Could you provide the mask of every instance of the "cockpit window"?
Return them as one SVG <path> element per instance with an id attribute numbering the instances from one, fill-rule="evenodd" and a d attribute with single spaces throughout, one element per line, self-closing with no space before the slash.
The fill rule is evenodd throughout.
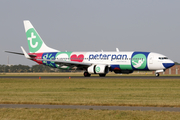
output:
<path id="1" fill-rule="evenodd" d="M 166 57 L 159 57 L 160 60 L 169 59 Z"/>

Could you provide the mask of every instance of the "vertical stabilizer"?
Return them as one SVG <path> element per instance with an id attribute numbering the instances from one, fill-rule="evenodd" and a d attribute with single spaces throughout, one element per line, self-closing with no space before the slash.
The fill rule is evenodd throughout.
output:
<path id="1" fill-rule="evenodd" d="M 29 48 L 29 52 L 31 53 L 35 53 L 50 52 L 58 52 L 58 50 L 53 49 L 47 46 L 41 38 L 35 29 L 30 22 L 31 21 L 25 20 L 24 19 L 24 23 L 25 31 L 28 43 Z"/>

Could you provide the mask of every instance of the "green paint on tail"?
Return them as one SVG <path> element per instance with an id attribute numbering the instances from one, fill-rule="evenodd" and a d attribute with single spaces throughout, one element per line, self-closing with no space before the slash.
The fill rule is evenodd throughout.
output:
<path id="1" fill-rule="evenodd" d="M 26 33 L 28 43 L 29 49 L 30 52 L 33 53 L 37 52 L 41 47 L 43 42 L 42 41 L 40 37 L 37 33 L 34 28 L 30 28 L 32 29 L 29 29 Z"/>

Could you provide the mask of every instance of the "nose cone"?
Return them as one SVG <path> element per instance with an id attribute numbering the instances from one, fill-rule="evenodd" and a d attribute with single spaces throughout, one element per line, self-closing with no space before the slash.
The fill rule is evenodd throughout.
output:
<path id="1" fill-rule="evenodd" d="M 164 63 L 163 64 L 163 65 L 166 69 L 171 67 L 175 65 L 175 63 L 173 61 L 169 60 L 168 62 Z"/>

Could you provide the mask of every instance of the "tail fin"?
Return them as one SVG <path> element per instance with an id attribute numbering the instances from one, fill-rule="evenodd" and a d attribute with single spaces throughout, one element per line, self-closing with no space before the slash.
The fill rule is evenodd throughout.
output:
<path id="1" fill-rule="evenodd" d="M 58 50 L 53 49 L 47 46 L 41 38 L 35 29 L 30 22 L 31 21 L 25 20 L 24 23 L 25 30 L 28 43 L 29 48 L 29 52 L 31 53 L 35 53 L 50 52 L 58 52 Z"/>

